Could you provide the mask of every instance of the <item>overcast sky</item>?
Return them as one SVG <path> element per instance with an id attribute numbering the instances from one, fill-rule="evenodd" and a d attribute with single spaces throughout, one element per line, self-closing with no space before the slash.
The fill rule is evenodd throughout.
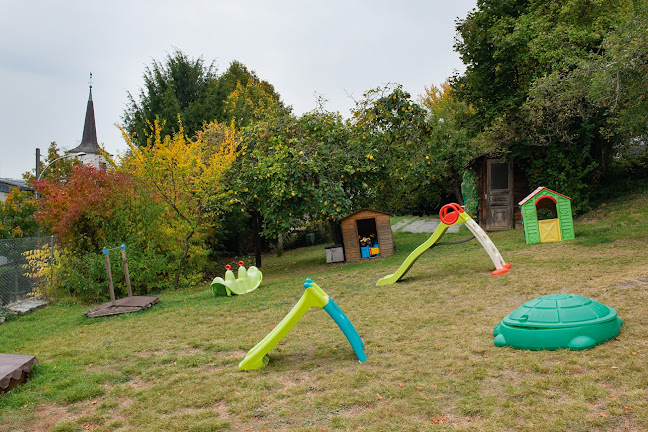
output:
<path id="1" fill-rule="evenodd" d="M 80 144 L 88 94 L 89 72 L 93 73 L 93 93 L 98 139 L 112 155 L 121 153 L 127 148 L 115 123 L 120 123 L 128 92 L 138 95 L 144 69 L 153 59 L 161 61 L 176 48 L 193 58 L 202 56 L 207 64 L 214 60 L 220 74 L 236 59 L 273 85 L 284 101 L 298 115 L 316 108 L 316 93 L 328 99 L 327 108 L 347 116 L 355 98 L 360 99 L 364 91 L 390 82 L 399 83 L 416 98 L 426 86 L 439 84 L 456 71 L 463 72 L 463 66 L 453 49 L 456 18 L 464 18 L 476 5 L 476 0 L 433 1 L 429 0 L 373 1 L 244 0 L 126 1 L 51 1 L 0 0 L 0 178 L 21 178 L 22 173 L 34 168 L 36 147 L 44 153 L 52 140 L 62 149 L 70 149 Z"/>

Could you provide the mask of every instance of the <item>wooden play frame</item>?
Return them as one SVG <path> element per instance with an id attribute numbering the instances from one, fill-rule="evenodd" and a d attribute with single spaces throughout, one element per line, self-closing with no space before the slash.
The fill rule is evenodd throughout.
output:
<path id="1" fill-rule="evenodd" d="M 133 296 L 129 274 L 125 249 L 125 243 L 117 248 L 108 249 L 104 247 L 103 252 L 106 264 L 109 285 L 109 289 L 111 301 L 83 313 L 90 318 L 118 315 L 148 309 L 161 299 L 156 296 Z M 128 297 L 116 300 L 115 296 L 109 256 L 109 250 L 121 249 L 121 253 L 125 277 L 128 290 Z"/>

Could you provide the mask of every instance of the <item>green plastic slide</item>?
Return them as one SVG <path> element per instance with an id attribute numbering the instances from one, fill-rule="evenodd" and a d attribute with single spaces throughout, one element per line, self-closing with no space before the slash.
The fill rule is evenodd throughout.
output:
<path id="1" fill-rule="evenodd" d="M 367 358 L 363 350 L 364 344 L 353 326 L 346 316 L 330 297 L 316 284 L 312 280 L 306 279 L 304 294 L 298 302 L 278 325 L 245 355 L 247 356 L 239 363 L 239 370 L 252 370 L 261 368 L 268 364 L 269 360 L 267 353 L 271 350 L 284 338 L 311 307 L 321 307 L 334 319 L 349 341 L 359 361 L 363 362 Z"/>
<path id="2" fill-rule="evenodd" d="M 230 266 L 226 266 L 227 272 L 226 270 L 225 279 L 218 277 L 213 279 L 211 286 L 212 293 L 216 296 L 223 296 L 242 295 L 253 291 L 259 287 L 262 281 L 262 273 L 256 266 L 250 266 L 248 270 L 244 267 L 242 262 L 239 261 L 238 278 L 234 278 L 234 273 L 231 271 Z"/>
<path id="3" fill-rule="evenodd" d="M 506 274 L 512 266 L 504 261 L 499 252 L 488 236 L 470 216 L 456 203 L 452 203 L 443 206 L 440 212 L 440 224 L 429 239 L 418 247 L 408 256 L 395 273 L 387 275 L 379 280 L 376 285 L 381 286 L 392 284 L 398 281 L 405 275 L 420 256 L 437 242 L 445 233 L 450 226 L 462 223 L 468 228 L 484 248 L 495 266 L 496 270 L 491 273 L 494 275 Z"/>

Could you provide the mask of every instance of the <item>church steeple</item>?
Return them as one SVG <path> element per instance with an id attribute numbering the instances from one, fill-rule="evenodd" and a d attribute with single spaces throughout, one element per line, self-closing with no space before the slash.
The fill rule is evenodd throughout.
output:
<path id="1" fill-rule="evenodd" d="M 82 138 L 80 145 L 68 152 L 71 153 L 81 153 L 81 152 L 89 154 L 101 154 L 97 138 L 94 108 L 92 97 L 92 82 L 90 81 L 89 99 L 88 99 L 85 119 Z M 92 74 L 90 74 L 90 79 L 92 79 Z"/>

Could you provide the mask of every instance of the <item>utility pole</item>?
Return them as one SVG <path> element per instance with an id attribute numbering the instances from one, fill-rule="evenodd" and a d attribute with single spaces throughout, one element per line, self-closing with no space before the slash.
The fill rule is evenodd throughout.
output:
<path id="1" fill-rule="evenodd" d="M 40 170 L 40 148 L 36 148 L 36 161 L 35 168 L 36 166 L 35 173 L 35 178 L 37 179 L 39 178 Z"/>
<path id="2" fill-rule="evenodd" d="M 40 148 L 36 148 L 36 153 L 35 174 L 35 179 L 38 180 L 40 175 Z M 40 225 L 38 225 L 37 232 L 37 237 L 40 238 L 41 232 Z M 35 196 L 37 200 L 40 198 L 39 191 L 35 191 Z"/>

